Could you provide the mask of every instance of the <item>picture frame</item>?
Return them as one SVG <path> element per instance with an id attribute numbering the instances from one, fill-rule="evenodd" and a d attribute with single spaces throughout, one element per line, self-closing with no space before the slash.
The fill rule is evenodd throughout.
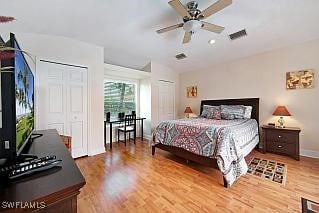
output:
<path id="1" fill-rule="evenodd" d="M 188 87 L 187 88 L 187 98 L 193 98 L 197 97 L 197 91 L 198 93 L 197 86 L 190 86 Z"/>
<path id="2" fill-rule="evenodd" d="M 306 69 L 308 70 L 303 70 L 292 72 L 287 72 L 286 75 L 286 89 L 290 90 L 299 89 L 309 89 L 314 88 L 314 83 L 315 77 L 314 70 L 310 69 Z"/>

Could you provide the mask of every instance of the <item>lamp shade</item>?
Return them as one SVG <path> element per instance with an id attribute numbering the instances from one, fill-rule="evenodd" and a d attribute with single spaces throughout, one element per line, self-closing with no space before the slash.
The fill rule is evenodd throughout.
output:
<path id="1" fill-rule="evenodd" d="M 291 116 L 291 115 L 285 106 L 277 106 L 276 110 L 273 112 L 273 115 L 278 116 Z"/>
<path id="2" fill-rule="evenodd" d="M 192 111 L 190 107 L 186 107 L 184 111 L 184 113 L 192 113 Z"/>

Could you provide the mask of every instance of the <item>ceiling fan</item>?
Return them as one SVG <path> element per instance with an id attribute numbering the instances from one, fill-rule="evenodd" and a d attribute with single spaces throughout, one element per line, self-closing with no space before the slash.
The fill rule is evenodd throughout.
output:
<path id="1" fill-rule="evenodd" d="M 200 29 L 207 30 L 216 33 L 221 33 L 225 28 L 217 25 L 202 21 L 203 19 L 207 18 L 212 15 L 223 9 L 231 4 L 232 4 L 232 0 L 219 0 L 210 6 L 206 10 L 201 11 L 197 8 L 199 4 L 195 1 L 191 1 L 186 4 L 186 8 L 179 0 L 171 0 L 169 3 L 178 14 L 183 17 L 183 23 L 178 24 L 167 27 L 156 31 L 158 33 L 162 33 L 170 31 L 179 28 L 183 27 L 185 31 L 184 37 L 183 39 L 183 43 L 187 43 L 191 41 L 191 36 Z"/>

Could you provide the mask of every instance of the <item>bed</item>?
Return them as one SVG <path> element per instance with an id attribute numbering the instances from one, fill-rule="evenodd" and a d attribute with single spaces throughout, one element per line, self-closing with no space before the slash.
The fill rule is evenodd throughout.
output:
<path id="1" fill-rule="evenodd" d="M 252 110 L 250 119 L 220 120 L 209 119 L 200 117 L 198 118 L 173 120 L 160 122 L 156 128 L 153 134 L 152 155 L 155 155 L 155 149 L 158 148 L 169 152 L 187 160 L 190 160 L 206 166 L 215 168 L 220 170 L 223 176 L 224 187 L 231 186 L 239 177 L 246 174 L 248 168 L 244 158 L 259 144 L 259 98 L 247 98 L 243 99 L 204 100 L 201 100 L 201 115 L 204 106 L 238 105 L 251 106 Z"/>

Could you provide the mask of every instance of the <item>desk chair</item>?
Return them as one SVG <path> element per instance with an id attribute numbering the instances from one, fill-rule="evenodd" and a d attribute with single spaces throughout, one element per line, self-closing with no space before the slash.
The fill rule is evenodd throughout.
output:
<path id="1" fill-rule="evenodd" d="M 120 132 L 123 132 L 124 134 L 124 142 L 126 147 L 126 138 L 128 132 L 129 134 L 129 141 L 130 139 L 130 133 L 133 132 L 134 145 L 135 143 L 136 145 L 136 134 L 134 133 L 136 128 L 136 115 L 125 115 L 124 124 L 124 126 L 118 128 L 118 142 L 120 142 L 119 138 L 120 136 Z"/>

